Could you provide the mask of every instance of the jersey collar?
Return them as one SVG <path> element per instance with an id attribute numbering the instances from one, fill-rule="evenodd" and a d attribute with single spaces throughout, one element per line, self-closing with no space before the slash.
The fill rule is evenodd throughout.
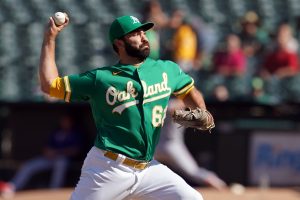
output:
<path id="1" fill-rule="evenodd" d="M 142 64 L 137 67 L 133 65 L 129 64 L 122 64 L 119 62 L 115 65 L 116 67 L 121 68 L 127 68 L 135 70 L 135 69 L 139 69 L 143 68 L 144 65 L 148 62 L 149 58 L 146 58 Z"/>

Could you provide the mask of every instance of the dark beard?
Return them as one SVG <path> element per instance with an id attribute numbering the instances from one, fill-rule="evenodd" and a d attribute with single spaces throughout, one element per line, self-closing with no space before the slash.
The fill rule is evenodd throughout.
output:
<path id="1" fill-rule="evenodd" d="M 150 52 L 150 48 L 142 50 L 140 49 L 138 49 L 134 47 L 129 43 L 125 40 L 123 40 L 125 44 L 125 49 L 127 54 L 132 57 L 138 58 L 139 61 L 143 61 L 149 56 Z M 149 47 L 149 44 L 148 45 Z"/>

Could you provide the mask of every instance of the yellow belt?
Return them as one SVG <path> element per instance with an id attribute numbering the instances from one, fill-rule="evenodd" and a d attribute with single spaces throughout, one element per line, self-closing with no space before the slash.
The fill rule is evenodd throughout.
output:
<path id="1" fill-rule="evenodd" d="M 136 169 L 142 170 L 146 168 L 148 166 L 149 162 L 141 161 L 136 160 L 129 158 L 126 157 L 122 162 L 123 165 L 124 163 L 124 165 L 132 167 Z M 118 159 L 119 155 L 119 154 L 113 152 L 107 151 L 104 154 L 104 156 L 111 159 L 112 160 L 116 161 Z"/>

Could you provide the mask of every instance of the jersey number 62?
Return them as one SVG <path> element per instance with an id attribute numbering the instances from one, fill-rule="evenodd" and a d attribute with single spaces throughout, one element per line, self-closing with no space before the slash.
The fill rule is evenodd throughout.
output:
<path id="1" fill-rule="evenodd" d="M 152 123 L 154 127 L 164 126 L 163 125 L 163 123 L 166 116 L 166 112 L 167 108 L 168 107 L 164 108 L 160 105 L 157 105 L 153 107 L 152 112 Z"/>

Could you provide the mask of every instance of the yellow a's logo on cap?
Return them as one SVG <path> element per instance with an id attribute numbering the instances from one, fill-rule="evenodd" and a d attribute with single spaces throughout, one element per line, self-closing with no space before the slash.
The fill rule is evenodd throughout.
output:
<path id="1" fill-rule="evenodd" d="M 136 17 L 132 16 L 130 16 L 131 20 L 132 18 L 133 24 L 137 23 L 141 23 L 140 22 Z"/>

